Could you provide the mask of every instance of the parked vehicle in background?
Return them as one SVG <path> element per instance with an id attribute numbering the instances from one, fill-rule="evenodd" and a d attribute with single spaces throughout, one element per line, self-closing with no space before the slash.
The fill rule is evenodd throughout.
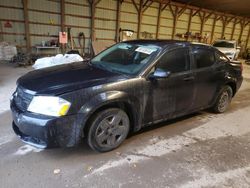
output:
<path id="1" fill-rule="evenodd" d="M 240 52 L 240 47 L 237 46 L 237 42 L 236 41 L 222 40 L 218 40 L 214 42 L 213 45 L 215 47 L 223 53 L 231 60 L 237 60 L 238 56 Z"/>
<path id="2" fill-rule="evenodd" d="M 223 53 L 211 46 L 181 41 L 163 40 L 136 40 L 119 43 L 100 53 L 89 62 L 81 62 L 51 67 L 30 72 L 17 80 L 17 88 L 11 99 L 11 107 L 13 119 L 13 128 L 17 135 L 25 142 L 43 148 L 58 146 L 66 147 L 75 146 L 85 137 L 90 147 L 98 152 L 105 152 L 117 148 L 125 139 L 129 132 L 135 132 L 148 125 L 178 117 L 208 108 L 213 108 L 215 112 L 222 113 L 226 111 L 233 97 L 240 87 L 242 82 L 242 66 L 236 62 L 231 62 Z"/>

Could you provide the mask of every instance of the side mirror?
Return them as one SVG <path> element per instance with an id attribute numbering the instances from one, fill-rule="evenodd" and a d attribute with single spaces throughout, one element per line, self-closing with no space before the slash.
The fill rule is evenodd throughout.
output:
<path id="1" fill-rule="evenodd" d="M 239 46 L 237 46 L 236 49 L 239 50 L 242 48 Z"/>
<path id="2" fill-rule="evenodd" d="M 160 79 L 169 77 L 170 73 L 169 71 L 165 71 L 161 69 L 157 68 L 152 74 L 150 74 L 149 78 Z"/>

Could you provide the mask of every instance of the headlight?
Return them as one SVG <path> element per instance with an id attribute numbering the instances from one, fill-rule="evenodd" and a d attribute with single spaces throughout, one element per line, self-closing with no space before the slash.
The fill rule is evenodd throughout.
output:
<path id="1" fill-rule="evenodd" d="M 28 111 L 40 114 L 52 116 L 56 116 L 57 117 L 66 115 L 71 105 L 71 103 L 59 97 L 47 96 L 35 96 L 32 100 L 28 108 Z"/>

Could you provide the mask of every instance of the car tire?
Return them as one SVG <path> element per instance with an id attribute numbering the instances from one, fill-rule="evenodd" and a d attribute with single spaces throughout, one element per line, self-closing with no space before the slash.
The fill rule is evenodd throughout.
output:
<path id="1" fill-rule="evenodd" d="M 213 108 L 214 112 L 219 113 L 223 113 L 227 110 L 229 106 L 233 95 L 233 91 L 231 87 L 227 85 L 228 86 L 225 86 L 220 90 L 219 95 Z"/>
<path id="2" fill-rule="evenodd" d="M 126 138 L 129 132 L 130 128 L 130 121 L 128 115 L 122 109 L 116 108 L 110 108 L 100 112 L 95 115 L 90 123 L 90 128 L 89 126 L 87 140 L 88 144 L 94 151 L 101 152 L 107 152 L 113 150 L 119 146 Z"/>

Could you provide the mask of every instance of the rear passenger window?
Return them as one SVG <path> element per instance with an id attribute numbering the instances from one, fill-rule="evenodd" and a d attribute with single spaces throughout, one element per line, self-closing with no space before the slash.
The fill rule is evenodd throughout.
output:
<path id="1" fill-rule="evenodd" d="M 215 54 L 216 62 L 222 63 L 227 62 L 229 61 L 225 55 L 221 53 L 216 52 Z"/>
<path id="2" fill-rule="evenodd" d="M 213 51 L 202 49 L 193 49 L 193 51 L 194 59 L 196 63 L 196 67 L 199 68 L 209 67 L 213 65 L 215 61 L 215 59 Z"/>
<path id="3" fill-rule="evenodd" d="M 156 67 L 162 69 L 166 71 L 170 71 L 172 73 L 176 73 L 186 71 L 190 69 L 190 64 L 189 49 L 187 48 L 183 48 L 185 49 L 178 49 L 168 52 L 161 57 Z"/>

